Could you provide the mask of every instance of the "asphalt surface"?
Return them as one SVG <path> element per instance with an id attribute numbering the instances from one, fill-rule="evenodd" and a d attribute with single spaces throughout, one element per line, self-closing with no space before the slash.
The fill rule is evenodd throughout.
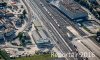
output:
<path id="1" fill-rule="evenodd" d="M 26 0 L 22 0 L 26 7 L 28 11 L 28 18 L 26 26 L 24 27 L 22 31 L 23 31 L 29 28 L 32 21 L 32 14 L 30 8 L 26 2 Z"/>

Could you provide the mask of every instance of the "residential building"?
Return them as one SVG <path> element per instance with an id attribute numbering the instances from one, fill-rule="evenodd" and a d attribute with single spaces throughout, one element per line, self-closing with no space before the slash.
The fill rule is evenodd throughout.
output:
<path id="1" fill-rule="evenodd" d="M 12 30 L 7 31 L 4 35 L 7 41 L 12 40 L 16 37 L 15 32 L 16 31 L 12 29 Z"/>

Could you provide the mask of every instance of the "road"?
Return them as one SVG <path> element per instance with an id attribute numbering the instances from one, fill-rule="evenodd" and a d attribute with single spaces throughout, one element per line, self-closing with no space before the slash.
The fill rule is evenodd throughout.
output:
<path id="1" fill-rule="evenodd" d="M 17 36 L 19 32 L 23 32 L 24 30 L 28 29 L 32 21 L 32 14 L 30 8 L 26 2 L 25 0 L 21 0 L 21 1 L 25 6 L 27 10 L 28 16 L 28 20 L 27 18 L 26 23 L 27 24 L 23 25 L 23 27 L 19 29 L 16 33 Z"/>
<path id="2" fill-rule="evenodd" d="M 28 19 L 27 24 L 25 28 L 26 29 L 29 27 L 32 21 L 32 14 L 29 6 L 28 5 L 25 0 L 22 0 L 25 5 L 26 5 L 28 12 Z"/>

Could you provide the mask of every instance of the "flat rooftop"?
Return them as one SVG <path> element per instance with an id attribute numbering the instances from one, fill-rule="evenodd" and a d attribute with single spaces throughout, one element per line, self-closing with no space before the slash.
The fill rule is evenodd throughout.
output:
<path id="1" fill-rule="evenodd" d="M 64 1 L 60 1 L 59 4 L 60 4 L 59 9 L 63 11 L 61 12 L 63 12 L 71 19 L 78 19 L 83 18 L 88 16 L 88 15 L 85 10 L 83 10 L 79 4 L 72 0 L 62 0 Z"/>
<path id="2" fill-rule="evenodd" d="M 40 38 L 40 40 L 36 40 L 36 43 L 40 44 L 43 43 L 41 44 L 46 43 L 50 43 L 50 40 L 46 39 L 44 39 Z"/>
<path id="3" fill-rule="evenodd" d="M 69 0 L 64 0 L 59 3 L 65 7 L 65 8 L 70 10 L 70 11 L 74 12 L 78 10 L 78 11 L 85 12 L 85 10 L 83 10 L 79 4 L 72 0 L 73 1 Z"/>

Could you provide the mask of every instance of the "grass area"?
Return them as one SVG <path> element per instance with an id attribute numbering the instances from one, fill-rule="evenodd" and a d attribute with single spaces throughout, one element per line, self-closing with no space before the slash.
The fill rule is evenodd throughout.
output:
<path id="1" fill-rule="evenodd" d="M 26 57 L 16 58 L 16 60 L 52 60 L 53 59 L 50 54 L 46 54 L 44 55 L 35 55 L 30 57 Z"/>

